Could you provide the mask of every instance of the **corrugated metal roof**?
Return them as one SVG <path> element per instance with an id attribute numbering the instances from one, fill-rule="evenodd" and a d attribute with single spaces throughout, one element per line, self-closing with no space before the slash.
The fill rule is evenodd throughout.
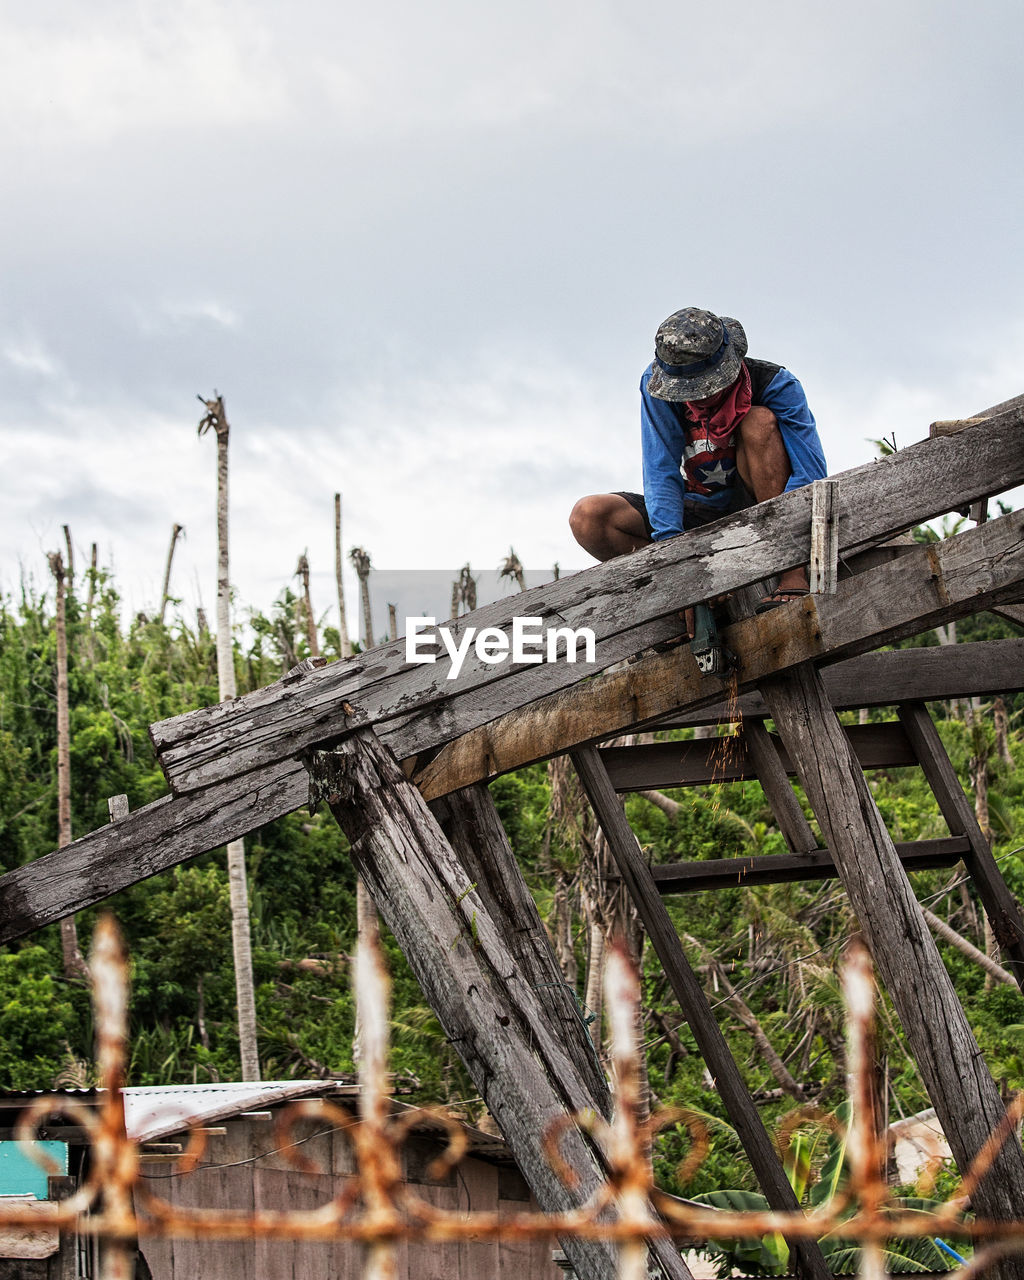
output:
<path id="1" fill-rule="evenodd" d="M 211 1126 L 251 1111 L 264 1110 L 304 1097 L 347 1098 L 356 1106 L 359 1092 L 358 1085 L 334 1080 L 281 1081 L 208 1083 L 192 1085 L 154 1086 L 135 1086 L 123 1088 L 127 1133 L 136 1143 L 154 1142 L 181 1133 L 193 1126 Z M 0 1111 L 20 1110 L 27 1102 L 40 1096 L 67 1097 L 85 1105 L 99 1105 L 105 1091 L 94 1087 L 86 1089 L 26 1090 L 0 1090 Z M 477 1155 L 497 1162 L 512 1162 L 511 1154 L 500 1136 L 486 1133 L 459 1119 L 468 1141 L 468 1149 Z M 415 1131 L 445 1133 L 446 1124 L 426 1111 L 414 1126 Z M 392 1098 L 391 1108 L 394 1113 L 421 1110 Z"/>
<path id="2" fill-rule="evenodd" d="M 127 1136 L 140 1143 L 154 1141 L 193 1126 L 211 1125 L 243 1113 L 282 1104 L 299 1098 L 350 1095 L 355 1091 L 354 1086 L 342 1085 L 332 1079 L 270 1082 L 210 1083 L 193 1085 L 128 1087 L 124 1089 Z"/>

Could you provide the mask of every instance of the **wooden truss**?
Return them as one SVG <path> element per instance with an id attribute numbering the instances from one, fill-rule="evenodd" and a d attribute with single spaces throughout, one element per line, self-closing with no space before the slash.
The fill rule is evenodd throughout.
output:
<path id="1" fill-rule="evenodd" d="M 475 612 L 455 625 L 511 627 L 512 614 L 596 632 L 594 664 L 491 665 L 468 658 L 457 680 L 447 681 L 447 663 L 411 666 L 398 642 L 327 667 L 298 669 L 271 687 L 152 726 L 151 734 L 173 794 L 0 878 L 0 942 L 12 939 L 254 829 L 314 798 L 329 806 L 350 840 L 353 860 L 545 1210 L 578 1204 L 603 1179 L 602 1157 L 583 1133 L 574 1133 L 567 1154 L 581 1176 L 572 1192 L 554 1176 L 540 1149 L 545 1128 L 567 1112 L 608 1109 L 607 1086 L 486 788 L 489 778 L 528 763 L 570 753 L 626 884 L 769 1201 L 778 1210 L 797 1207 L 781 1165 L 664 907 L 662 894 L 789 878 L 837 876 L 849 895 L 955 1156 L 966 1168 L 1004 1112 L 907 878 L 907 870 L 965 860 L 1013 974 L 1024 981 L 1024 925 L 927 714 L 926 701 L 1024 689 L 1024 639 L 937 649 L 877 652 L 878 647 L 984 608 L 1018 617 L 1024 592 L 1024 513 L 1010 513 L 927 547 L 892 540 L 914 524 L 985 500 L 1024 482 L 1024 397 L 887 458 L 639 552 Z M 622 749 L 597 745 L 626 730 L 720 719 L 742 720 L 742 734 L 725 777 L 759 779 L 789 845 L 789 854 L 650 868 L 637 847 L 617 792 L 707 782 L 712 766 L 706 740 Z M 949 827 L 948 838 L 896 847 L 871 798 L 862 769 L 880 765 L 922 767 Z M 732 592 L 725 642 L 739 662 L 733 687 L 699 672 L 687 646 L 649 652 L 678 636 L 680 608 Z M 986 1218 L 1024 1220 L 1024 1154 L 1016 1143 L 1004 1146 L 974 1199 Z M 744 611 L 748 587 L 809 560 L 821 592 L 762 616 Z M 600 1243 L 571 1240 L 564 1245 L 579 1276 L 612 1280 L 614 1256 Z M 844 730 L 836 708 L 897 705 L 893 723 Z M 791 1242 L 799 1275 L 823 1280 L 829 1273 L 816 1244 Z M 686 1265 L 664 1241 L 651 1247 L 665 1276 L 686 1278 Z M 825 838 L 820 849 L 788 781 L 799 778 Z M 1007 1259 L 997 1274 L 1024 1279 L 1024 1264 Z"/>

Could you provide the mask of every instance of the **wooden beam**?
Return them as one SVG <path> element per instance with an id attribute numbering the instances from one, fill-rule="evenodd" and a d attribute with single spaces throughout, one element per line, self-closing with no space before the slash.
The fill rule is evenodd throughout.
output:
<path id="1" fill-rule="evenodd" d="M 903 1026 L 909 1046 L 959 1168 L 966 1171 L 1006 1113 L 998 1091 L 987 1068 L 873 798 L 814 668 L 807 665 L 764 682 L 762 689 L 776 725 L 800 771 L 800 777 L 853 908 Z M 977 1216 L 999 1220 L 1024 1219 L 1024 1152 L 1017 1142 L 1005 1143 L 971 1199 Z M 991 1274 L 1005 1280 L 1024 1278 L 1024 1258 L 995 1263 Z"/>
<path id="2" fill-rule="evenodd" d="M 811 542 L 810 547 L 809 582 L 812 593 L 831 594 L 835 592 L 838 578 L 839 536 L 838 522 L 839 482 L 833 479 L 823 479 L 812 482 Z"/>
<path id="3" fill-rule="evenodd" d="M 468 656 L 456 680 L 449 660 L 425 665 L 408 665 L 404 645 L 385 646 L 212 708 L 201 709 L 152 726 L 151 733 L 162 768 L 175 794 L 184 794 L 275 763 L 350 732 L 355 726 L 403 717 L 407 754 L 432 748 L 550 692 L 577 684 L 595 671 L 678 633 L 678 610 L 806 562 L 810 537 L 811 491 L 806 486 L 709 525 L 517 596 L 488 606 L 449 625 L 457 640 L 471 627 L 493 626 L 509 635 L 515 617 L 538 617 L 544 627 L 590 628 L 595 638 L 596 664 L 545 662 L 535 665 Z M 840 551 L 852 551 L 976 498 L 1024 482 L 1024 412 L 1014 409 L 967 434 L 922 442 L 881 461 L 843 473 L 836 516 Z M 837 597 L 816 597 L 833 605 Z"/>
<path id="4" fill-rule="evenodd" d="M 7 942 L 103 899 L 120 890 L 246 834 L 302 806 L 308 797 L 308 778 L 292 764 L 245 780 L 243 786 L 234 781 L 182 799 L 166 796 L 80 838 L 66 846 L 0 876 L 0 941 Z"/>
<path id="5" fill-rule="evenodd" d="M 940 616 L 962 616 L 1016 591 L 1024 566 L 1024 513 L 1016 512 L 939 543 L 922 546 L 890 564 L 842 582 L 834 596 L 808 596 L 799 602 L 736 622 L 722 631 L 723 642 L 740 661 L 735 686 L 728 689 L 715 677 L 701 676 L 687 647 L 651 657 L 498 719 L 445 745 L 412 775 L 428 798 L 558 753 L 578 744 L 599 740 L 654 721 L 684 707 L 725 703 L 770 674 L 809 660 L 850 656 L 932 627 Z M 437 721 L 433 742 L 444 736 L 443 722 Z M 455 711 L 452 707 L 447 732 L 452 736 Z"/>
<path id="6" fill-rule="evenodd" d="M 951 833 L 964 835 L 970 844 L 965 862 L 982 901 L 1007 965 L 1024 990 L 1024 926 L 1019 907 L 1003 878 L 988 841 L 980 828 L 973 808 L 964 791 L 927 709 L 922 703 L 900 705 L 899 716 Z"/>
<path id="7" fill-rule="evenodd" d="M 759 778 L 757 768 L 748 751 L 752 735 L 734 736 L 600 748 L 600 754 L 616 791 L 623 792 L 670 787 L 700 786 Z M 893 721 L 843 727 L 862 769 L 915 766 L 919 761 L 901 723 Z M 795 776 L 797 770 L 777 735 L 766 735 L 768 744 L 772 747 L 784 775 Z M 767 769 L 768 757 L 758 756 L 763 768 Z"/>
<path id="8" fill-rule="evenodd" d="M 542 1139 L 551 1124 L 566 1114 L 594 1108 L 595 1103 L 552 1026 L 547 1007 L 527 976 L 509 962 L 509 918 L 492 914 L 498 898 L 479 893 L 424 801 L 371 730 L 362 728 L 333 750 L 309 756 L 311 782 L 350 840 L 352 860 L 384 920 L 398 942 L 429 1003 L 495 1119 L 540 1207 L 550 1213 L 580 1206 L 605 1179 L 601 1155 L 582 1132 L 574 1128 L 565 1136 L 564 1155 L 581 1180 L 577 1189 L 569 1192 L 543 1156 Z M 595 1280 L 612 1280 L 616 1273 L 615 1249 L 606 1242 L 567 1238 L 562 1245 L 580 1276 Z M 688 1280 L 689 1273 L 670 1241 L 651 1245 L 668 1278 Z"/>
<path id="9" fill-rule="evenodd" d="M 820 671 L 831 703 L 837 711 L 881 706 L 894 706 L 904 700 L 932 701 L 1012 693 L 1024 689 L 1024 639 L 1006 639 L 944 646 L 932 645 L 927 647 L 862 654 L 825 668 Z M 758 690 L 752 690 L 731 703 L 721 703 L 667 716 L 657 722 L 657 728 L 666 729 L 768 717 L 767 708 Z M 998 613 L 1014 606 L 999 605 Z M 1024 626 L 1024 608 L 1020 608 L 1021 618 Z"/>
<path id="10" fill-rule="evenodd" d="M 730 1119 L 739 1136 L 770 1207 L 781 1212 L 794 1212 L 800 1208 L 774 1147 L 713 1014 L 702 987 L 685 954 L 677 934 L 597 751 L 592 747 L 584 747 L 572 753 L 572 759 L 616 863 L 682 1011 L 691 1028 Z M 788 1242 L 800 1276 L 828 1280 L 830 1273 L 816 1242 L 792 1237 Z"/>
<path id="11" fill-rule="evenodd" d="M 588 1031 L 575 989 L 566 982 L 533 898 L 527 886 L 488 789 L 481 783 L 433 802 L 429 808 L 494 920 L 500 923 L 509 953 L 510 966 L 536 993 L 549 1021 L 556 1027 L 558 1039 L 572 1059 L 595 1110 L 610 1118 L 610 1098 L 607 1080 Z"/>
<path id="12" fill-rule="evenodd" d="M 656 865 L 650 870 L 661 894 L 681 894 L 702 891 L 799 881 L 809 881 L 834 878 L 838 873 L 829 850 L 816 848 L 806 852 L 770 855 L 746 856 Z M 969 842 L 963 835 L 939 839 L 896 844 L 895 848 L 902 864 L 908 872 L 954 865 L 970 850 Z"/>
<path id="13" fill-rule="evenodd" d="M 776 747 L 777 740 L 769 735 L 762 721 L 754 719 L 742 722 L 741 737 L 776 820 L 791 852 L 801 854 L 815 849 L 817 842 L 789 780 Z"/>
<path id="14" fill-rule="evenodd" d="M 919 547 L 893 563 L 840 584 L 835 597 L 819 597 L 735 624 L 724 631 L 727 642 L 745 664 L 741 688 L 786 665 L 813 657 L 838 657 L 875 646 L 973 610 L 1024 572 L 1021 538 L 1024 516 L 1016 512 L 933 547 Z M 242 836 L 303 805 L 309 784 L 300 762 L 289 759 L 189 796 L 161 799 L 58 850 L 0 876 L 0 944 L 94 904 L 125 887 Z M 428 800 L 587 742 L 611 736 L 689 706 L 722 705 L 723 683 L 699 674 L 688 648 L 682 647 L 594 679 L 508 715 L 443 747 L 429 764 L 410 758 L 406 763 Z M 970 692 L 1020 687 L 1022 640 L 914 651 L 910 653 L 872 654 L 845 664 L 848 697 L 853 686 L 870 693 L 873 681 L 887 681 L 885 702 L 900 700 L 892 687 L 905 675 L 904 697 L 943 696 L 943 671 L 954 670 Z M 443 711 L 382 723 L 381 736 L 400 759 L 414 756 L 423 740 L 436 744 L 458 728 L 454 713 L 446 720 Z M 289 687 L 323 674 L 313 671 L 292 676 Z"/>

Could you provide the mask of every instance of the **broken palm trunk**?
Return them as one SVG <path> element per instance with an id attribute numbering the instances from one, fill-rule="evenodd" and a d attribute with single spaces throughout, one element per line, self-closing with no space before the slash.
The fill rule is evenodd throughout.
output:
<path id="1" fill-rule="evenodd" d="M 570 1192 L 549 1166 L 542 1149 L 542 1137 L 555 1120 L 572 1113 L 607 1107 L 606 1089 L 595 1097 L 593 1072 L 577 1065 L 585 1028 L 565 1022 L 563 997 L 545 984 L 555 960 L 517 964 L 510 949 L 510 916 L 492 882 L 478 889 L 419 794 L 371 730 L 361 728 L 330 752 L 314 752 L 307 759 L 313 797 L 326 802 L 350 841 L 353 862 L 408 961 L 426 997 L 501 1130 L 541 1208 L 559 1212 L 580 1206 L 604 1181 L 601 1156 L 579 1129 L 567 1132 L 562 1150 L 581 1180 L 578 1188 Z M 602 1242 L 566 1238 L 563 1246 L 579 1275 L 587 1280 L 612 1280 L 616 1272 L 614 1248 Z M 663 1239 L 650 1245 L 667 1280 L 689 1280 L 689 1272 L 675 1248 Z M 562 1039 L 567 1033 L 577 1042 L 575 1052 L 568 1051 Z M 505 847 L 496 853 L 511 866 L 512 853 Z M 534 935 L 528 944 L 535 954 L 542 937 Z M 523 912 L 521 900 L 512 915 Z"/>

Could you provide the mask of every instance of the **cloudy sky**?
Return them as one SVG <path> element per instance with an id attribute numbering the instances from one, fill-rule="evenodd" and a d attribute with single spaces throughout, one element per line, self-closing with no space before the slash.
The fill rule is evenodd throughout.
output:
<path id="1" fill-rule="evenodd" d="M 22 570 L 40 578 L 67 522 L 83 560 L 95 541 L 134 609 L 155 605 L 172 523 L 186 526 L 172 589 L 213 608 L 215 444 L 196 435 L 200 394 L 223 393 L 232 427 L 232 576 L 243 602 L 268 607 L 308 548 L 317 608 L 327 611 L 333 592 L 333 492 L 344 492 L 345 545 L 363 544 L 381 568 L 494 567 L 512 543 L 527 566 L 584 566 L 564 521 L 576 495 L 639 485 L 637 384 L 661 318 L 687 304 L 741 317 L 754 354 L 788 365 L 805 384 L 834 472 L 872 458 L 871 438 L 894 432 L 900 447 L 924 436 L 931 419 L 965 414 L 1024 391 L 1024 259 L 1019 246 L 1022 175 L 1019 66 L 1024 11 L 1016 0 L 862 0 L 857 4 L 588 0 L 473 0 L 264 3 L 53 0 L 5 9 L 0 21 L 0 257 L 0 589 L 14 590 Z"/>

